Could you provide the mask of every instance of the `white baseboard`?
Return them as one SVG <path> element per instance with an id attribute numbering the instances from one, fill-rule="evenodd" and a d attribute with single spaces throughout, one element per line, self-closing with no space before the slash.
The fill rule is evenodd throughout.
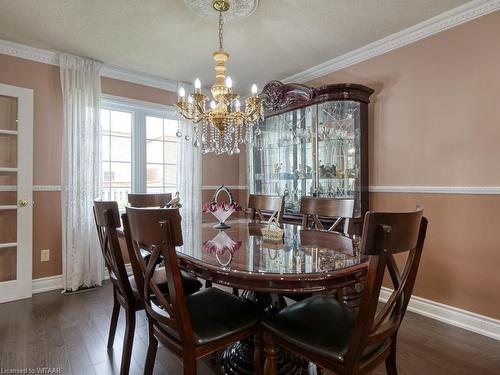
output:
<path id="1" fill-rule="evenodd" d="M 63 284 L 62 275 L 58 275 L 56 276 L 52 276 L 34 279 L 32 281 L 32 293 L 35 294 L 55 290 L 59 289 L 63 290 Z"/>
<path id="2" fill-rule="evenodd" d="M 408 310 L 418 314 L 424 316 L 467 330 L 498 340 L 500 340 L 500 321 L 492 318 L 433 301 L 412 295 L 408 306 Z M 380 293 L 379 300 L 386 303 L 392 292 L 391 289 L 383 287 Z"/>
<path id="3" fill-rule="evenodd" d="M 32 281 L 32 294 L 34 294 L 56 290 L 63 290 L 63 275 L 55 275 L 57 276 L 52 276 L 34 279 Z M 127 262 L 126 267 L 127 275 L 133 275 L 131 264 Z M 106 268 L 104 271 L 104 280 L 109 280 L 109 273 Z"/>

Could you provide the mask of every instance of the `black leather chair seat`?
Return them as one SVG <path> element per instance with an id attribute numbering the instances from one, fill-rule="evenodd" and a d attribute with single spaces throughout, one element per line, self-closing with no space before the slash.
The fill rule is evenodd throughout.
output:
<path id="1" fill-rule="evenodd" d="M 230 335 L 249 328 L 258 322 L 261 316 L 261 310 L 252 302 L 216 288 L 211 287 L 186 297 L 186 304 L 191 321 L 193 331 L 194 341 L 196 345 L 202 345 L 217 340 L 222 339 Z M 179 339 L 178 335 L 168 327 L 159 323 L 165 332 Z"/>
<path id="2" fill-rule="evenodd" d="M 355 323 L 356 317 L 355 312 L 340 303 L 332 297 L 321 295 L 315 295 L 307 299 L 287 307 L 272 315 L 265 316 L 262 320 L 262 324 L 273 333 L 298 347 L 338 362 L 343 363 Z M 363 355 L 369 355 L 378 349 L 382 345 L 378 345 L 367 349 Z"/>
<path id="3" fill-rule="evenodd" d="M 197 292 L 202 288 L 202 284 L 197 278 L 185 271 L 181 269 L 181 275 L 183 287 L 185 295 L 189 295 Z M 155 270 L 154 276 L 153 276 L 161 292 L 165 295 L 169 295 L 168 289 L 168 285 L 166 279 L 165 269 L 161 267 Z M 139 299 L 141 298 L 135 281 L 134 276 L 130 276 L 129 279 L 133 293 Z"/>

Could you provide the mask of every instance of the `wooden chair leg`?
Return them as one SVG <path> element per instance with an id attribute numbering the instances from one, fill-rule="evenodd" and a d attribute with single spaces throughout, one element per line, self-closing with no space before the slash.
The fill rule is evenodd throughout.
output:
<path id="1" fill-rule="evenodd" d="M 265 362 L 264 369 L 264 375 L 277 375 L 276 358 L 276 347 L 274 337 L 271 332 L 265 331 L 263 335 L 264 339 Z"/>
<path id="2" fill-rule="evenodd" d="M 238 296 L 239 296 L 239 290 L 237 288 L 233 288 L 233 295 Z"/>
<path id="3" fill-rule="evenodd" d="M 135 327 L 135 311 L 132 309 L 126 309 L 126 325 L 122 355 L 120 375 L 127 375 L 129 372 L 130 365 L 132 353 L 132 349 L 134 337 Z"/>
<path id="4" fill-rule="evenodd" d="M 184 356 L 183 360 L 184 370 L 184 375 L 196 375 L 197 369 L 196 362 L 196 358 L 193 356 Z"/>
<path id="5" fill-rule="evenodd" d="M 396 363 L 396 336 L 393 336 L 392 340 L 391 351 L 388 357 L 386 358 L 385 363 L 387 375 L 397 375 L 398 373 Z"/>
<path id="6" fill-rule="evenodd" d="M 156 338 L 153 333 L 153 328 L 152 323 L 148 321 L 148 326 L 149 336 L 148 341 L 149 341 L 147 354 L 145 364 L 144 371 L 144 375 L 150 375 L 153 373 L 155 358 L 156 360 L 156 354 L 158 345 L 158 341 Z"/>
<path id="7" fill-rule="evenodd" d="M 113 292 L 113 298 L 114 300 L 112 314 L 108 339 L 107 346 L 108 349 L 113 347 L 114 340 L 120 309 L 120 305 L 116 297 L 116 292 Z"/>
<path id="8" fill-rule="evenodd" d="M 205 288 L 209 288 L 212 287 L 212 281 L 210 280 L 206 280 L 205 283 Z"/>
<path id="9" fill-rule="evenodd" d="M 259 332 L 254 336 L 254 366 L 255 374 L 258 375 L 262 375 L 263 371 L 263 351 L 262 338 L 262 334 L 263 333 Z"/>

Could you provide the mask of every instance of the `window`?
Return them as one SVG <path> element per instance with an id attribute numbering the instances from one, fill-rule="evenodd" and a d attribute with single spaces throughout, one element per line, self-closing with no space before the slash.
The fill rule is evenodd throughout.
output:
<path id="1" fill-rule="evenodd" d="M 105 98 L 102 103 L 100 116 L 101 126 L 102 154 L 102 176 L 103 190 L 101 195 L 103 199 L 117 201 L 121 209 L 128 203 L 127 196 L 129 192 L 144 193 L 175 192 L 177 183 L 178 137 L 176 136 L 178 125 L 174 109 L 164 106 L 147 105 L 141 102 L 130 101 Z"/>
<path id="2" fill-rule="evenodd" d="M 176 186 L 177 170 L 178 141 L 176 135 L 178 124 L 176 120 L 158 117 L 146 116 L 146 139 L 147 183 L 147 192 L 151 193 L 168 192 L 175 193 Z"/>

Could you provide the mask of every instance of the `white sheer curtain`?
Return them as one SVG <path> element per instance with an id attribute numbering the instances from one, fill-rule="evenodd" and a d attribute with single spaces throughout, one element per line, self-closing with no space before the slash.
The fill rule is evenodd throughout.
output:
<path id="1" fill-rule="evenodd" d="M 180 117 L 180 129 L 183 137 L 180 139 L 178 172 L 177 173 L 177 184 L 182 206 L 179 211 L 182 217 L 182 226 L 184 241 L 184 245 L 195 251 L 201 250 L 201 233 L 202 211 L 202 192 L 201 188 L 202 178 L 202 164 L 201 149 L 193 147 L 194 137 L 194 125 L 190 122 L 185 120 Z M 182 85 L 188 93 L 192 91 L 188 85 Z"/>
<path id="2" fill-rule="evenodd" d="M 104 264 L 98 242 L 93 215 L 93 200 L 100 195 L 101 177 L 99 119 L 101 89 L 99 72 L 102 64 L 95 61 L 61 53 L 59 56 L 61 85 L 62 89 L 64 118 L 62 162 L 62 195 L 61 193 L 63 240 L 63 275 L 65 291 L 74 291 L 84 288 L 101 285 L 104 273 Z"/>

